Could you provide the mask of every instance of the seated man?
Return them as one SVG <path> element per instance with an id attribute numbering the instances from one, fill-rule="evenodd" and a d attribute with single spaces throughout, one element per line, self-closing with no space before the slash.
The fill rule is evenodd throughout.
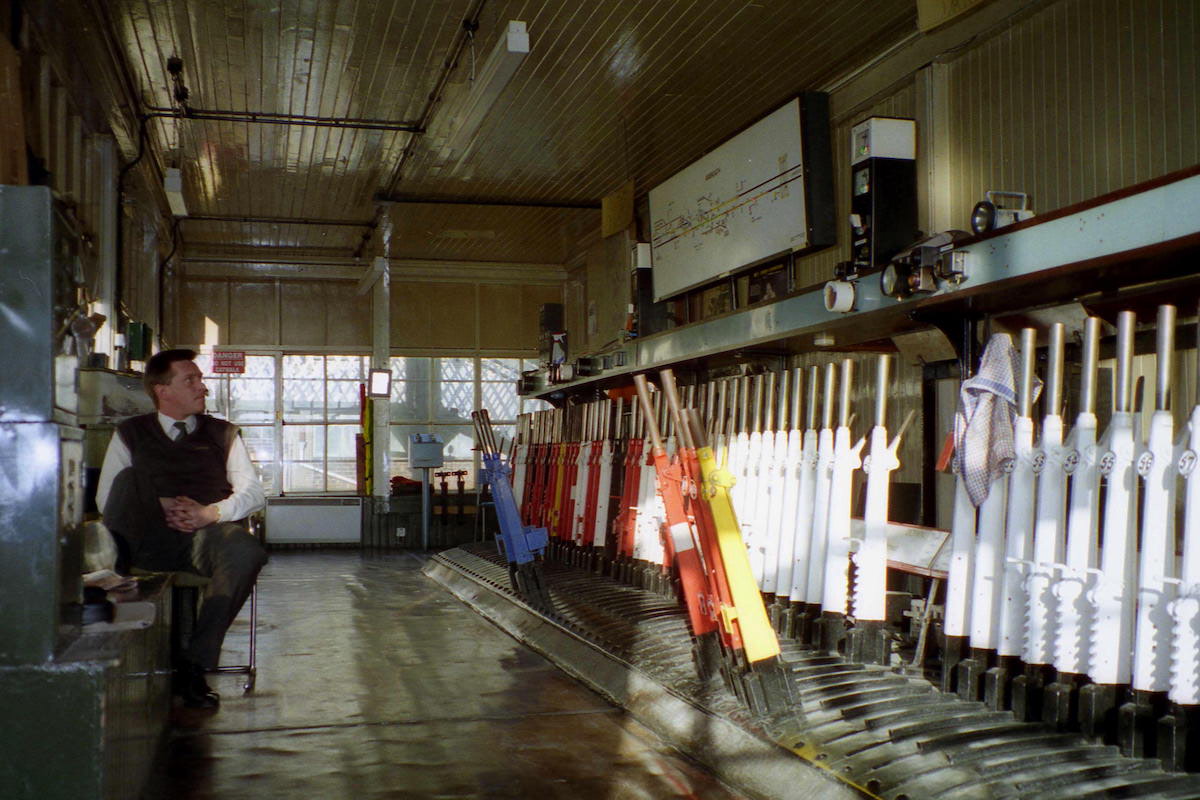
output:
<path id="1" fill-rule="evenodd" d="M 207 391 L 192 350 L 162 350 L 148 360 L 143 382 L 158 412 L 125 419 L 117 428 L 106 453 L 97 487 L 97 504 L 131 566 L 149 570 L 192 572 L 211 578 L 183 663 L 177 665 L 177 689 L 188 706 L 212 708 L 220 699 L 206 684 L 204 672 L 216 668 L 225 634 L 247 598 L 267 557 L 261 545 L 242 525 L 234 523 L 265 506 L 264 493 L 236 426 L 203 413 Z"/>

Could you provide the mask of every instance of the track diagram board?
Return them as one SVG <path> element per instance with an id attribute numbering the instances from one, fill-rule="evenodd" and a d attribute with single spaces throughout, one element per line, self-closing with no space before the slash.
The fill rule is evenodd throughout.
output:
<path id="1" fill-rule="evenodd" d="M 649 201 L 652 224 L 652 258 L 655 300 L 662 300 L 775 255 L 809 246 L 805 204 L 803 146 L 799 97 L 748 128 L 650 191 Z"/>

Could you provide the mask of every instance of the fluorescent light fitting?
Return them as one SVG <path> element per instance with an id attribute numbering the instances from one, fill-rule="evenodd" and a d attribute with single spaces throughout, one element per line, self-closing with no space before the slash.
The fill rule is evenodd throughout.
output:
<path id="1" fill-rule="evenodd" d="M 371 369 L 369 375 L 369 380 L 367 392 L 368 397 L 377 398 L 389 398 L 391 394 L 391 384 L 392 374 L 390 369 Z"/>
<path id="2" fill-rule="evenodd" d="M 164 176 L 164 189 L 172 214 L 177 217 L 186 217 L 188 213 L 184 199 L 183 192 L 182 174 L 179 168 L 166 168 Z"/>
<path id="3" fill-rule="evenodd" d="M 456 127 L 441 151 L 442 158 L 447 159 L 451 157 L 464 158 L 473 145 L 473 141 L 482 123 L 526 56 L 529 52 L 529 35 L 524 21 L 509 21 L 504 32 L 496 46 L 484 61 L 477 73 L 464 102 L 455 117 Z"/>

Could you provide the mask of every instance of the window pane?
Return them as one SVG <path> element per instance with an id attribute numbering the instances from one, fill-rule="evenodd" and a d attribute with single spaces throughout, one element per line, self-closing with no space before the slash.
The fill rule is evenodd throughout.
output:
<path id="1" fill-rule="evenodd" d="M 330 459 L 339 458 L 348 458 L 353 460 L 356 455 L 356 436 L 360 431 L 360 425 L 329 425 L 327 429 L 327 454 Z"/>
<path id="2" fill-rule="evenodd" d="M 481 381 L 499 381 L 514 382 L 518 379 L 521 361 L 517 359 L 507 359 L 485 358 L 481 360 Z"/>
<path id="3" fill-rule="evenodd" d="M 410 470 L 408 466 L 408 444 L 410 436 L 415 433 L 433 433 L 441 437 L 444 444 L 443 454 L 446 462 L 456 459 L 469 461 L 473 461 L 474 433 L 473 426 L 437 425 L 390 425 L 389 450 L 393 475 L 400 474 L 419 477 L 420 470 Z M 442 472 L 445 467 L 437 469 Z"/>
<path id="4" fill-rule="evenodd" d="M 425 381 L 415 381 L 407 381 L 393 382 L 390 410 L 390 419 L 394 421 L 424 421 L 429 419 L 429 394 L 430 384 Z"/>
<path id="5" fill-rule="evenodd" d="M 321 492 L 325 491 L 324 473 L 320 462 L 283 462 L 283 491 L 292 493 L 301 492 Z"/>
<path id="6" fill-rule="evenodd" d="M 444 443 L 444 457 L 448 460 L 473 460 L 474 436 L 474 426 L 446 426 L 440 425 L 432 427 L 432 432 L 441 436 Z"/>
<path id="7" fill-rule="evenodd" d="M 389 449 L 390 477 L 400 475 L 411 478 L 420 479 L 421 469 L 410 469 L 408 461 L 408 444 L 411 434 L 429 432 L 429 425 L 389 425 Z"/>
<path id="8" fill-rule="evenodd" d="M 328 420 L 360 420 L 360 381 L 330 380 L 327 384 L 327 401 L 328 407 L 327 416 Z"/>
<path id="9" fill-rule="evenodd" d="M 390 361 L 394 381 L 411 380 L 429 380 L 431 364 L 431 359 L 422 357 L 392 357 Z"/>
<path id="10" fill-rule="evenodd" d="M 274 405 L 275 387 L 273 378 L 252 378 L 238 377 L 229 380 L 229 419 L 238 424 L 271 422 L 274 418 Z"/>
<path id="11" fill-rule="evenodd" d="M 282 369 L 284 378 L 303 378 L 319 380 L 324 380 L 324 357 L 317 355 L 287 355 L 282 357 Z"/>
<path id="12" fill-rule="evenodd" d="M 429 419 L 429 380 L 431 359 L 423 358 L 397 357 L 390 360 L 393 376 L 390 417 L 394 421 L 424 421 Z"/>
<path id="13" fill-rule="evenodd" d="M 364 369 L 367 358 L 362 356 L 327 356 L 326 361 L 326 371 L 328 380 L 363 380 L 366 376 Z"/>
<path id="14" fill-rule="evenodd" d="M 391 425 L 389 447 L 390 457 L 390 478 L 398 475 L 417 480 L 422 478 L 422 469 L 409 468 L 407 456 L 409 436 L 414 433 L 434 433 L 442 437 L 444 444 L 444 465 L 440 468 L 430 470 L 430 479 L 436 489 L 438 481 L 432 473 L 448 471 L 466 470 L 465 486 L 473 492 L 476 484 L 474 448 L 474 428 L 469 425 Z M 451 491 L 456 487 L 455 478 L 450 478 Z"/>
<path id="15" fill-rule="evenodd" d="M 325 449 L 324 427 L 317 425 L 285 425 L 282 430 L 283 461 L 297 461 L 320 460 L 324 457 Z"/>
<path id="16" fill-rule="evenodd" d="M 493 425 L 493 431 L 496 443 L 502 453 L 507 457 L 511 451 L 515 434 L 515 425 Z"/>
<path id="17" fill-rule="evenodd" d="M 357 492 L 357 482 L 355 460 L 330 459 L 328 466 L 328 471 L 327 491 L 334 492 Z"/>
<path id="18" fill-rule="evenodd" d="M 226 377 L 204 377 L 203 381 L 205 386 L 208 390 L 208 394 L 205 400 L 205 412 L 222 419 L 230 419 L 229 381 Z"/>
<path id="19" fill-rule="evenodd" d="M 283 411 L 284 419 L 289 422 L 297 422 L 320 421 L 325 419 L 324 388 L 324 380 L 316 379 L 289 380 L 285 379 L 283 383 Z"/>
<path id="20" fill-rule="evenodd" d="M 439 386 L 439 405 L 436 415 L 437 420 L 468 420 L 474 404 L 474 384 L 470 382 L 442 382 Z"/>
<path id="21" fill-rule="evenodd" d="M 242 438 L 252 461 L 259 462 L 271 462 L 275 459 L 274 428 L 270 426 L 242 426 L 241 431 Z"/>
<path id="22" fill-rule="evenodd" d="M 481 387 L 483 407 L 487 409 L 491 418 L 495 421 L 508 421 L 515 420 L 518 412 L 518 400 L 515 383 L 483 383 Z"/>
<path id="23" fill-rule="evenodd" d="M 278 490 L 275 484 L 276 468 L 276 455 L 274 426 L 260 426 L 244 426 L 240 428 L 242 437 L 265 493 L 269 495 L 275 494 Z"/>
<path id="24" fill-rule="evenodd" d="M 328 429 L 327 491 L 357 491 L 356 442 L 356 436 L 360 431 L 359 425 L 329 425 Z"/>
<path id="25" fill-rule="evenodd" d="M 257 472 L 261 484 L 265 494 L 269 496 L 277 494 L 280 491 L 276 485 L 275 478 L 276 471 L 274 462 L 253 462 Z"/>
<path id="26" fill-rule="evenodd" d="M 440 358 L 435 360 L 438 377 L 444 381 L 473 381 L 475 377 L 475 358 Z"/>
<path id="27" fill-rule="evenodd" d="M 389 452 L 390 460 L 394 467 L 397 462 L 407 463 L 408 440 L 411 433 L 424 432 L 425 428 L 419 426 L 403 425 L 393 425 L 389 425 Z"/>
<path id="28" fill-rule="evenodd" d="M 273 379 L 275 376 L 275 356 L 248 355 L 246 358 L 246 372 L 240 377 L 249 378 L 269 378 Z"/>
<path id="29" fill-rule="evenodd" d="M 324 464 L 325 443 L 323 426 L 288 425 L 283 428 L 283 492 L 318 492 L 325 491 Z"/>

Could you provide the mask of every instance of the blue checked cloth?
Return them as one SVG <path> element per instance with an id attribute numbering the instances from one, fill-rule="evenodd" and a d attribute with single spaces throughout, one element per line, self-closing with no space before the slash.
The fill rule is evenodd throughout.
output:
<path id="1" fill-rule="evenodd" d="M 971 501 L 977 508 L 986 500 L 992 484 L 1004 471 L 1005 465 L 1015 457 L 1013 430 L 1017 400 L 1017 383 L 1020 370 L 1019 356 L 1009 334 L 994 334 L 985 348 L 977 374 L 962 383 L 959 403 L 955 418 L 955 468 L 963 480 Z M 1035 376 L 1034 397 L 1039 393 L 1041 382 Z"/>

